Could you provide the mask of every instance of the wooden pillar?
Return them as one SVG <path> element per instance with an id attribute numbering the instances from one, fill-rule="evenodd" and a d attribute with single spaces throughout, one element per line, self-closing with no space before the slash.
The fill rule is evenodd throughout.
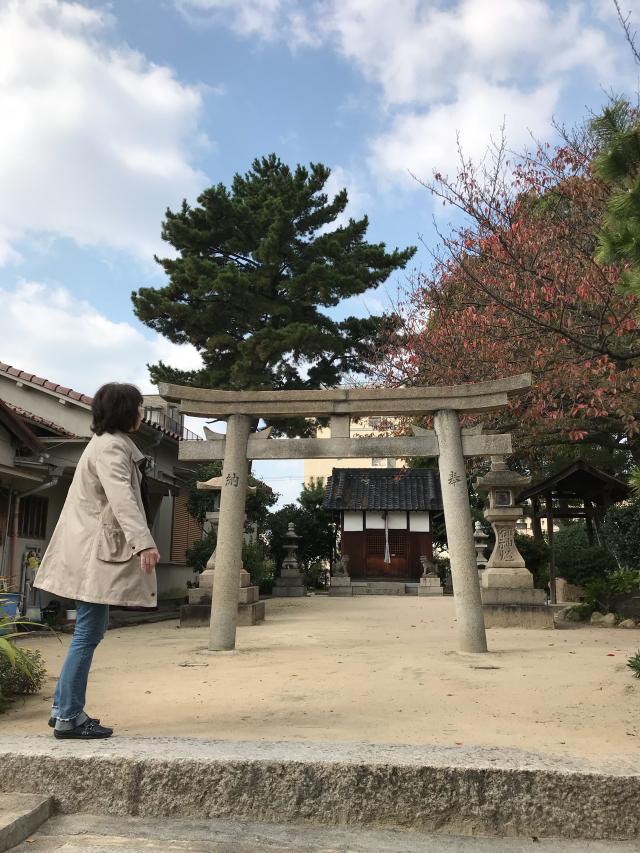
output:
<path id="1" fill-rule="evenodd" d="M 601 524 L 601 520 L 600 508 L 595 505 L 593 513 L 593 518 L 595 530 L 595 536 L 597 545 L 601 547 L 606 547 L 605 545 L 603 533 Z"/>
<path id="2" fill-rule="evenodd" d="M 532 499 L 532 508 L 533 512 L 532 525 L 533 535 L 534 541 L 540 543 L 544 541 L 540 519 L 540 505 L 538 496 Z"/>
<path id="3" fill-rule="evenodd" d="M 583 502 L 584 504 L 586 528 L 589 545 L 593 548 L 594 544 L 593 507 L 586 497 Z"/>
<path id="4" fill-rule="evenodd" d="M 551 603 L 553 604 L 557 603 L 556 588 L 555 561 L 554 536 L 553 501 L 551 491 L 545 495 L 546 501 L 547 532 L 549 549 L 549 576 Z"/>

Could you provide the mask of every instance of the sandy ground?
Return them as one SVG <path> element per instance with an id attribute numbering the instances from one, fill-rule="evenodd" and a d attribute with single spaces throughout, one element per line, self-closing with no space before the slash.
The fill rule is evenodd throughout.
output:
<path id="1" fill-rule="evenodd" d="M 627 660 L 640 646 L 640 631 L 583 627 L 554 630 L 489 629 L 490 654 L 479 656 L 457 654 L 453 599 L 367 596 L 339 599 L 313 595 L 305 599 L 268 601 L 265 624 L 239 629 L 236 653 L 208 653 L 206 629 L 180 629 L 175 621 L 109 631 L 96 654 L 89 686 L 87 709 L 122 734 L 191 736 L 235 740 L 287 740 L 506 746 L 581 756 L 627 756 L 640 748 L 640 683 L 626 667 Z M 53 689 L 70 637 L 64 636 L 61 643 L 52 637 L 28 641 L 44 653 L 50 676 L 41 695 L 18 701 L 0 720 L 0 732 L 8 734 L 44 733 Z"/>

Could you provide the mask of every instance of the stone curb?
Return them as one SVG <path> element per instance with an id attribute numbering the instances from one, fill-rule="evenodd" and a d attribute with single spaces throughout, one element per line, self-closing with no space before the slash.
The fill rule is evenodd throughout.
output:
<path id="1" fill-rule="evenodd" d="M 19 786 L 23 792 L 50 794 L 62 813 L 89 812 L 116 815 L 212 818 L 283 823 L 306 822 L 324 825 L 395 827 L 467 835 L 524 836 L 623 840 L 640 838 L 640 758 L 593 764 L 576 759 L 541 755 L 512 749 L 388 746 L 365 744 L 333 744 L 234 742 L 171 738 L 117 738 L 96 743 L 60 742 L 44 737 L 6 737 L 0 737 L 1 785 Z"/>
<path id="2" fill-rule="evenodd" d="M 0 853 L 4 853 L 22 842 L 35 832 L 53 814 L 53 801 L 51 797 L 20 793 L 6 793 L 0 795 Z M 11 783 L 11 779 L 3 779 L 3 783 Z"/>

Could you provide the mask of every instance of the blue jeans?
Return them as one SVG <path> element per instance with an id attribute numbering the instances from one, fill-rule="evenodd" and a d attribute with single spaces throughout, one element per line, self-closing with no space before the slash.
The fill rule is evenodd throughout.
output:
<path id="1" fill-rule="evenodd" d="M 109 605 L 77 601 L 76 623 L 73 636 L 56 688 L 53 699 L 52 716 L 57 718 L 56 729 L 67 729 L 83 723 L 87 717 L 84 711 L 87 683 L 94 652 L 104 635 L 108 625 Z"/>

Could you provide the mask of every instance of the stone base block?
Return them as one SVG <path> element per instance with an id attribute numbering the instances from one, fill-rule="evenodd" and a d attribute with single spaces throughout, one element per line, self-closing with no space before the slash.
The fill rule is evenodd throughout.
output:
<path id="1" fill-rule="evenodd" d="M 300 586 L 279 586 L 276 581 L 272 591 L 272 597 L 302 597 L 306 596 L 306 589 L 304 585 Z"/>
<path id="2" fill-rule="evenodd" d="M 208 604 L 195 604 L 183 605 L 180 610 L 180 628 L 192 628 L 209 627 L 211 615 L 211 603 Z M 254 602 L 238 605 L 238 616 L 237 625 L 244 626 L 254 625 L 265 620 L 266 610 L 266 601 L 255 601 Z"/>
<path id="3" fill-rule="evenodd" d="M 210 607 L 212 599 L 212 594 L 211 590 L 198 588 L 188 590 L 188 601 L 189 605 L 208 604 Z"/>
<path id="4" fill-rule="evenodd" d="M 353 584 L 353 595 L 363 594 L 398 595 L 404 595 L 406 591 L 404 582 L 380 581 L 382 582 L 370 581 L 372 582 L 356 583 Z"/>
<path id="5" fill-rule="evenodd" d="M 259 601 L 259 588 L 256 586 L 250 586 L 248 587 L 244 587 L 239 590 L 239 604 L 250 604 Z"/>
<path id="6" fill-rule="evenodd" d="M 266 601 L 256 601 L 252 603 L 239 605 L 238 612 L 238 620 L 237 624 L 240 626 L 251 626 L 264 621 L 266 616 Z"/>
<path id="7" fill-rule="evenodd" d="M 421 577 L 418 589 L 418 596 L 438 596 L 443 595 L 443 589 L 441 585 L 439 577 Z"/>
<path id="8" fill-rule="evenodd" d="M 251 578 L 249 573 L 245 569 L 241 569 L 240 574 L 240 587 L 243 588 L 249 587 L 251 584 Z"/>
<path id="9" fill-rule="evenodd" d="M 482 574 L 481 582 L 483 589 L 495 588 L 506 589 L 504 588 L 513 589 L 532 588 L 534 583 L 532 574 L 525 568 L 491 567 L 487 567 Z"/>
<path id="10" fill-rule="evenodd" d="M 339 586 L 334 586 L 333 579 L 328 591 L 329 597 L 339 597 L 352 596 L 353 592 L 351 584 Z"/>
<path id="11" fill-rule="evenodd" d="M 351 587 L 351 578 L 346 575 L 336 575 L 331 577 L 331 586 L 340 587 Z"/>
<path id="12" fill-rule="evenodd" d="M 194 604 L 182 605 L 180 609 L 180 624 L 181 628 L 196 628 L 209 626 L 211 614 L 211 603 L 207 604 Z"/>
<path id="13" fill-rule="evenodd" d="M 213 588 L 214 575 L 214 571 L 212 568 L 208 568 L 199 574 L 199 588 L 202 590 L 209 590 L 210 593 Z"/>
<path id="14" fill-rule="evenodd" d="M 538 589 L 481 589 L 482 604 L 493 605 L 511 604 L 524 605 L 545 605 L 546 598 L 544 590 Z"/>
<path id="15" fill-rule="evenodd" d="M 280 575 L 275 581 L 272 593 L 272 597 L 300 597 L 306 595 L 306 585 L 303 577 L 299 570 L 295 569 L 282 569 Z"/>
<path id="16" fill-rule="evenodd" d="M 509 627 L 531 629 L 555 628 L 552 608 L 545 605 L 505 604 L 483 604 L 484 621 L 487 628 L 494 628 Z"/>

